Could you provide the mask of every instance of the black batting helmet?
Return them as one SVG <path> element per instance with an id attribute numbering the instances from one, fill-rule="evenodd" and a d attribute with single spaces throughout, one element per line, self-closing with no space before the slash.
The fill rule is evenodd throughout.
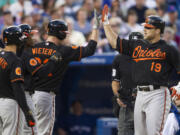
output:
<path id="1" fill-rule="evenodd" d="M 17 45 L 21 45 L 21 44 L 23 40 L 22 34 L 22 30 L 17 26 L 11 26 L 6 28 L 5 28 L 3 32 L 3 41 L 5 45 L 13 44 Z"/>
<path id="2" fill-rule="evenodd" d="M 63 21 L 59 20 L 53 20 L 49 22 L 48 27 L 48 35 L 51 35 L 56 37 L 61 40 L 65 39 L 68 32 L 68 28 L 67 24 Z"/>
<path id="3" fill-rule="evenodd" d="M 22 24 L 20 25 L 19 26 L 19 27 L 25 35 L 26 37 L 26 39 L 29 35 L 37 33 L 37 30 L 32 30 L 32 27 L 30 25 L 26 24 Z"/>
<path id="4" fill-rule="evenodd" d="M 152 16 L 148 16 L 146 19 L 145 23 L 143 23 L 144 27 L 149 28 L 153 28 L 160 29 L 160 32 L 163 33 L 164 31 L 165 25 L 165 21 L 163 21 L 160 17 L 155 15 L 150 15 Z"/>
<path id="5" fill-rule="evenodd" d="M 132 32 L 129 36 L 129 40 L 134 40 L 143 39 L 144 37 L 142 33 L 138 32 Z"/>

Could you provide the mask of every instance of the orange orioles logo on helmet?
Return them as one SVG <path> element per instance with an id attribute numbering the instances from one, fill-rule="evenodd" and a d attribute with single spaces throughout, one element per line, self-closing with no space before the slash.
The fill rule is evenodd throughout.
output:
<path id="1" fill-rule="evenodd" d="M 33 58 L 31 60 L 30 58 L 29 64 L 32 66 L 36 66 L 37 64 L 37 60 Z"/>
<path id="2" fill-rule="evenodd" d="M 21 75 L 22 72 L 20 67 L 17 67 L 15 70 L 16 75 Z"/>

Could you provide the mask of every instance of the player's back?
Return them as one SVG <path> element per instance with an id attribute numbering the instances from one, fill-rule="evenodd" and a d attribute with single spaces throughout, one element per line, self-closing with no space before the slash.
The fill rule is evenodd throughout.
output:
<path id="1" fill-rule="evenodd" d="M 56 92 L 57 91 L 64 74 L 68 66 L 69 62 L 73 61 L 77 61 L 81 60 L 81 58 L 90 56 L 94 54 L 96 48 L 97 42 L 93 41 L 90 41 L 86 47 L 69 46 L 63 45 L 57 45 L 52 42 L 46 41 L 48 42 L 42 42 L 35 45 L 30 51 L 34 58 L 41 64 L 47 65 L 49 64 L 45 64 L 49 61 L 49 58 L 54 54 L 55 54 L 59 53 L 61 57 L 59 58 L 62 59 L 58 62 L 55 62 L 50 65 L 52 67 L 50 71 L 52 72 L 49 72 L 42 77 L 43 76 L 38 76 L 36 75 L 33 80 L 32 84 L 35 91 L 45 91 L 49 92 L 52 91 Z"/>
<path id="2" fill-rule="evenodd" d="M 58 63 L 52 63 L 55 65 L 51 65 L 53 68 L 52 72 L 45 75 L 42 76 L 44 77 L 37 76 L 33 76 L 32 84 L 31 84 L 34 90 L 40 90 L 49 92 L 50 91 L 54 91 L 54 93 L 59 85 L 61 79 L 63 75 L 63 74 L 67 68 L 68 65 L 67 62 L 60 62 Z M 33 48 L 29 49 L 29 50 L 34 58 L 38 61 L 38 63 L 45 65 L 49 60 L 50 57 L 59 50 L 58 47 L 58 46 L 51 42 L 43 42 L 36 44 Z"/>
<path id="3" fill-rule="evenodd" d="M 1 51 L 0 54 L 0 83 L 1 81 L 0 86 L 0 97 L 8 98 L 12 98 L 14 99 L 13 89 L 12 88 L 11 83 L 14 83 L 12 82 L 19 80 L 17 79 L 22 80 L 24 79 L 22 78 L 17 78 L 18 75 L 21 74 L 21 67 L 19 67 L 18 68 L 17 63 L 20 65 L 21 65 L 21 61 L 20 60 L 15 54 L 11 52 Z"/>

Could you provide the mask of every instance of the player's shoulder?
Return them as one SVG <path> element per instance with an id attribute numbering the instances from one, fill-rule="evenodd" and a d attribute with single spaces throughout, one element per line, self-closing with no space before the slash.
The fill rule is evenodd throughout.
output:
<path id="1" fill-rule="evenodd" d="M 149 42 L 143 39 L 130 39 L 132 40 L 126 39 L 122 39 L 122 42 L 126 44 L 135 45 L 148 45 L 149 43 Z"/>
<path id="2" fill-rule="evenodd" d="M 113 64 L 119 64 L 122 60 L 123 58 L 124 60 L 124 55 L 123 54 L 119 54 L 115 56 L 113 62 Z"/>
<path id="3" fill-rule="evenodd" d="M 15 53 L 8 51 L 1 51 L 1 55 L 8 58 L 13 60 L 18 59 L 17 55 Z"/>
<path id="4" fill-rule="evenodd" d="M 115 56 L 114 60 L 119 61 L 122 59 L 130 59 L 131 57 L 127 55 L 121 54 L 119 54 Z"/>
<path id="5" fill-rule="evenodd" d="M 43 42 L 39 42 L 34 45 L 34 47 L 47 47 L 56 46 L 55 43 L 47 41 L 41 41 Z"/>
<path id="6" fill-rule="evenodd" d="M 70 45 L 60 45 L 59 47 L 58 45 L 58 50 L 63 53 L 66 52 L 66 53 L 71 52 L 74 50 L 78 49 L 79 47 L 80 46 Z"/>
<path id="7" fill-rule="evenodd" d="M 21 62 L 21 60 L 15 53 L 7 51 L 1 51 L 0 53 L 3 58 L 5 58 L 8 63 L 9 64 L 14 63 Z"/>
<path id="8" fill-rule="evenodd" d="M 170 44 L 163 40 L 160 41 L 162 42 L 160 42 L 162 47 L 164 47 L 169 51 L 178 51 L 179 53 L 179 49 L 176 47 Z"/>

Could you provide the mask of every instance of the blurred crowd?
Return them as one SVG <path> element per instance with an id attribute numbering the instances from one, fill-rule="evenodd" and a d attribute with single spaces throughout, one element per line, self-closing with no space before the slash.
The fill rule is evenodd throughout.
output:
<path id="1" fill-rule="evenodd" d="M 119 36 L 123 38 L 127 38 L 131 32 L 137 31 L 143 33 L 143 27 L 140 25 L 145 21 L 145 17 L 151 15 L 158 15 L 162 17 L 166 23 L 165 33 L 161 36 L 165 40 L 170 44 L 180 49 L 180 0 L 0 0 L 0 33 L 1 34 L 4 28 L 11 25 L 18 25 L 22 23 L 28 24 L 32 26 L 32 28 L 37 30 L 40 32 L 33 36 L 35 42 L 39 42 L 45 40 L 47 36 L 46 30 L 49 20 L 56 19 L 61 19 L 66 21 L 68 25 L 70 34 L 69 33 L 68 37 L 70 44 L 81 46 L 86 44 L 89 38 L 91 32 L 93 20 L 93 9 L 95 8 L 100 15 L 104 4 L 108 4 L 110 12 L 110 24 L 115 32 L 119 34 Z M 97 49 L 97 53 L 113 52 L 112 48 L 108 44 L 108 42 L 105 36 L 103 29 L 100 29 L 99 40 Z"/>

